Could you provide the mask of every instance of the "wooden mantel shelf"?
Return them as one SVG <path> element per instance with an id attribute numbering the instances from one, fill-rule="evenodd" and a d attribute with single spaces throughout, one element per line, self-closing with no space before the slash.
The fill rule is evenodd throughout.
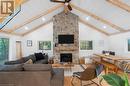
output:
<path id="1" fill-rule="evenodd" d="M 54 48 L 58 51 L 74 51 L 78 49 L 75 47 L 67 47 L 63 46 L 61 47 L 56 47 Z"/>

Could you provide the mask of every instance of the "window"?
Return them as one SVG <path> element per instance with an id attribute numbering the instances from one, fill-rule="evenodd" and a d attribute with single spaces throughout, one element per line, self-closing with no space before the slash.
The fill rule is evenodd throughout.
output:
<path id="1" fill-rule="evenodd" d="M 7 60 L 9 56 L 9 39 L 7 38 L 0 38 L 0 64 Z"/>
<path id="2" fill-rule="evenodd" d="M 80 50 L 92 50 L 93 48 L 93 42 L 91 41 L 81 40 L 80 43 Z"/>
<path id="3" fill-rule="evenodd" d="M 39 50 L 51 50 L 51 41 L 39 41 Z"/>

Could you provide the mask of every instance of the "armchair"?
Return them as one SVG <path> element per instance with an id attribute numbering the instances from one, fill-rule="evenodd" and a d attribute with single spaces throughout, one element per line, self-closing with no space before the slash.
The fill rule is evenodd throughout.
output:
<path id="1" fill-rule="evenodd" d="M 87 65 L 89 66 L 85 69 L 83 70 L 85 71 L 79 72 L 74 72 L 72 78 L 71 84 L 73 85 L 73 81 L 75 77 L 79 79 L 80 81 L 80 85 L 82 86 L 82 81 L 90 81 L 93 83 L 85 85 L 88 86 L 86 85 L 97 84 L 95 85 L 100 86 L 95 82 L 92 80 L 94 79 L 100 74 L 103 69 L 104 68 L 100 65 L 90 64 L 92 65 Z M 83 67 L 82 64 L 81 66 Z"/>

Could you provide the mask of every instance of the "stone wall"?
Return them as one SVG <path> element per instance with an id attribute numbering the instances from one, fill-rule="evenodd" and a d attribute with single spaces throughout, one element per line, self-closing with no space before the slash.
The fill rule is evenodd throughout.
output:
<path id="1" fill-rule="evenodd" d="M 78 16 L 70 12 L 67 13 L 67 14 L 63 12 L 62 12 L 58 14 L 53 17 L 53 36 L 54 46 L 53 50 L 54 48 L 53 52 L 56 59 L 60 59 L 60 53 L 72 53 L 73 64 L 74 63 L 78 63 L 79 53 L 79 29 L 78 20 Z M 58 35 L 64 35 L 62 34 L 67 35 L 67 34 L 70 35 L 74 35 L 74 44 L 58 44 Z"/>

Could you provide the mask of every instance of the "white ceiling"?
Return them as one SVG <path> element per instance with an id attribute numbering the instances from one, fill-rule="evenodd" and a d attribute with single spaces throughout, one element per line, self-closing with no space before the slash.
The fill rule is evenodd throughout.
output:
<path id="1" fill-rule="evenodd" d="M 130 5 L 130 0 L 123 0 L 121 1 L 128 5 Z"/>
<path id="2" fill-rule="evenodd" d="M 124 30 L 126 30 L 130 29 L 130 13 L 118 7 L 111 4 L 105 0 L 72 0 L 71 3 L 79 7 L 96 15 L 118 26 L 122 28 L 124 28 Z M 16 27 L 17 26 L 21 25 L 28 20 L 40 14 L 57 5 L 59 4 L 57 3 L 50 2 L 50 0 L 29 0 L 29 1 L 23 4 L 21 8 L 21 12 L 16 16 L 4 27 L 4 30 L 10 30 Z M 72 13 L 76 14 L 77 15 L 82 19 L 85 21 L 86 21 L 100 29 L 108 33 L 113 33 L 120 32 L 109 25 L 107 25 L 100 21 L 96 20 L 93 18 L 78 11 L 74 9 L 73 9 Z M 42 18 L 37 19 L 28 24 L 22 27 L 15 31 L 15 33 L 23 34 L 24 33 L 52 19 L 53 16 L 63 11 L 63 8 L 60 8 L 45 16 L 43 17 L 47 20 L 43 21 Z M 130 6 L 130 0 L 122 0 L 123 2 L 124 3 Z M 30 29 L 26 30 L 24 29 L 25 26 L 26 26 Z M 86 17 L 89 17 L 89 20 L 86 20 Z M 106 26 L 106 28 L 103 28 L 103 26 Z"/>

